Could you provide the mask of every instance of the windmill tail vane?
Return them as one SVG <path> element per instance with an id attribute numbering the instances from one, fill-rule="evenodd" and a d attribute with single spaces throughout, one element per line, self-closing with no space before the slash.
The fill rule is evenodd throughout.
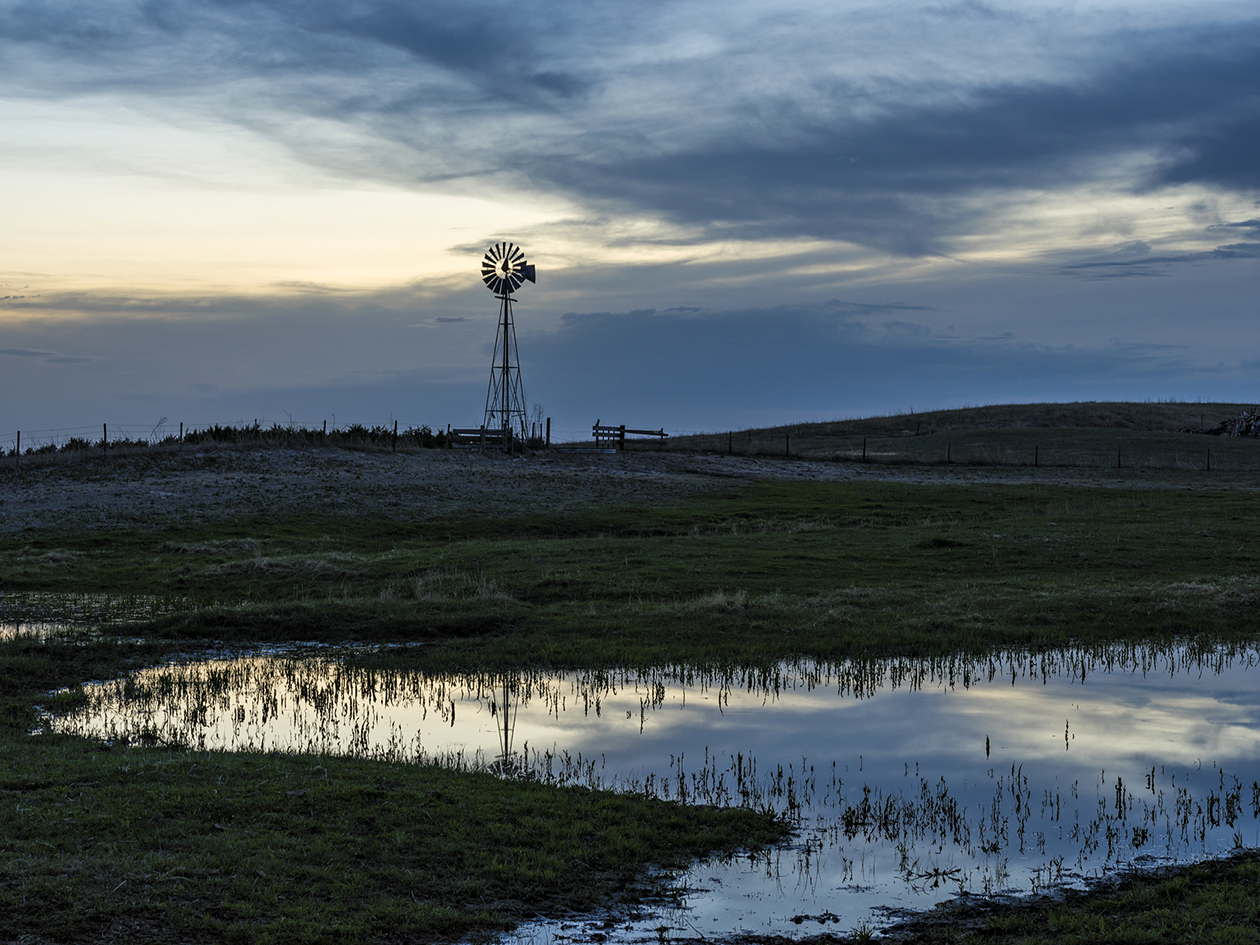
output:
<path id="1" fill-rule="evenodd" d="M 521 375 L 512 306 L 514 300 L 512 295 L 524 282 L 537 283 L 535 266 L 527 262 L 522 249 L 509 242 L 499 242 L 490 248 L 483 258 L 481 269 L 482 280 L 500 301 L 500 311 L 485 410 L 485 429 L 500 431 L 504 447 L 508 447 L 514 437 L 519 437 L 523 441 L 528 437 L 526 401 Z"/>

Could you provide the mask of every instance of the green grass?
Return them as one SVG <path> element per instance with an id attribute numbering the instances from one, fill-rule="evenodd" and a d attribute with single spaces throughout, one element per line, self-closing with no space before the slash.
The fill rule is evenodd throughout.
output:
<path id="1" fill-rule="evenodd" d="M 747 812 L 714 811 L 353 759 L 176 752 L 139 746 L 100 752 L 83 740 L 24 735 L 46 690 L 113 675 L 209 641 L 428 641 L 428 646 L 360 658 L 439 669 L 637 665 L 685 662 L 761 665 L 785 658 L 950 654 L 1126 641 L 1255 641 L 1260 634 L 1260 515 L 1251 492 L 1032 485 L 955 486 L 798 482 L 754 484 L 661 504 L 502 518 L 472 514 L 429 519 L 298 514 L 176 521 L 156 513 L 82 527 L 57 524 L 0 533 L 1 610 L 27 619 L 93 611 L 97 594 L 131 602 L 101 617 L 144 643 L 0 642 L 0 930 L 67 941 L 133 938 L 266 941 L 427 940 L 488 932 L 540 911 L 586 908 L 655 864 L 675 866 L 700 853 L 771 842 L 784 828 Z M 959 920 L 923 934 L 1080 941 L 1116 932 L 1112 925 L 1093 925 L 1095 896 L 1050 912 L 990 915 L 982 932 Z M 1208 940 L 1184 923 L 1255 889 L 1255 874 L 1202 866 L 1204 905 L 1179 907 L 1166 936 Z M 1133 941 L 1164 920 L 1157 901 L 1132 899 Z"/>
<path id="2" fill-rule="evenodd" d="M 1179 945 L 1183 943 L 1254 943 L 1260 941 L 1260 855 L 1253 853 L 1222 861 L 1196 865 L 1153 875 L 1134 874 L 1110 884 L 1101 884 L 1089 893 L 1070 891 L 1061 899 L 1048 897 L 1013 906 L 993 907 L 987 904 L 952 904 L 898 929 L 902 942 L 1010 945 L 1108 945 L 1115 942 L 1148 945 Z"/>
<path id="3" fill-rule="evenodd" d="M 111 529 L 38 531 L 0 537 L 10 607 L 21 606 L 21 591 L 163 596 L 188 602 L 179 613 L 138 621 L 132 629 L 151 635 L 224 640 L 432 641 L 424 657 L 434 668 L 497 665 L 591 666 L 693 661 L 763 663 L 786 658 L 935 654 L 1198 635 L 1224 640 L 1254 639 L 1260 626 L 1260 544 L 1255 503 L 1246 492 L 1101 489 L 1027 485 L 978 488 L 868 483 L 761 483 L 673 505 L 503 519 L 464 517 L 412 523 L 384 518 L 302 517 L 167 526 L 135 522 Z"/>

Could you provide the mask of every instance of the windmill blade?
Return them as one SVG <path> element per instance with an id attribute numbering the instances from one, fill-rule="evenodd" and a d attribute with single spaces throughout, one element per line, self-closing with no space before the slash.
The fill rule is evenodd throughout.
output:
<path id="1" fill-rule="evenodd" d="M 510 277 L 509 281 L 512 291 L 514 291 L 520 287 L 522 280 L 516 275 L 514 274 Z"/>
<path id="2" fill-rule="evenodd" d="M 523 259 L 524 255 L 523 250 L 518 247 L 512 247 L 512 252 L 510 253 L 510 257 L 514 263 Z"/>

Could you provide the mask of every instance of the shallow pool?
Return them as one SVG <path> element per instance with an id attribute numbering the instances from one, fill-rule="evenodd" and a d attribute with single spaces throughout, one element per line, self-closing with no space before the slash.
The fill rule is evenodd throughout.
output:
<path id="1" fill-rule="evenodd" d="M 600 934 L 623 939 L 658 938 L 663 923 L 681 936 L 763 932 L 797 936 L 882 922 L 897 908 L 920 908 L 961 893 L 1023 892 L 1090 877 L 1124 865 L 1194 859 L 1260 843 L 1260 653 L 1250 649 L 1194 653 L 1184 648 L 1131 648 L 980 660 L 889 661 L 835 665 L 785 664 L 766 672 L 704 672 L 684 667 L 662 672 L 449 676 L 362 669 L 328 656 L 254 656 L 160 667 L 90 688 L 86 709 L 54 722 L 56 728 L 113 738 L 144 736 L 197 747 L 347 753 L 499 770 L 503 774 L 647 793 L 688 802 L 771 808 L 792 818 L 800 829 L 796 841 L 766 854 L 703 863 L 677 878 L 675 907 L 650 914 L 598 917 Z M 567 937 L 582 930 L 544 921 L 518 931 L 521 938 Z"/>

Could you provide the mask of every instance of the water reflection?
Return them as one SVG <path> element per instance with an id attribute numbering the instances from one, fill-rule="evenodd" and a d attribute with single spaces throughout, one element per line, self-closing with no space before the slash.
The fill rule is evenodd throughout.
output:
<path id="1" fill-rule="evenodd" d="M 113 626 L 185 611 L 194 608 L 194 602 L 182 597 L 144 595 L 74 594 L 42 592 L 0 593 L 0 642 L 23 639 L 38 640 L 86 639 Z"/>
<path id="2" fill-rule="evenodd" d="M 54 621 L 13 619 L 11 620 L 0 620 L 0 642 L 22 639 L 45 640 L 75 635 L 77 629 L 63 623 Z"/>
<path id="3" fill-rule="evenodd" d="M 607 787 L 694 803 L 736 805 L 777 811 L 799 827 L 795 842 L 758 858 L 705 863 L 678 879 L 682 905 L 671 920 L 690 936 L 740 932 L 815 933 L 830 922 L 843 931 L 890 907 L 921 907 L 955 894 L 1026 891 L 1099 873 L 1144 858 L 1192 859 L 1260 841 L 1260 699 L 1255 692 L 1256 650 L 1131 649 L 986 659 L 782 665 L 763 671 L 710 672 L 688 667 L 652 672 L 434 676 L 361 666 L 326 658 L 255 657 L 162 667 L 92 688 L 87 709 L 56 724 L 64 730 L 217 748 L 351 753 L 395 760 L 426 760 L 567 784 Z M 661 926 L 660 915 L 622 930 L 627 939 Z M 545 922 L 521 934 L 547 933 Z"/>

